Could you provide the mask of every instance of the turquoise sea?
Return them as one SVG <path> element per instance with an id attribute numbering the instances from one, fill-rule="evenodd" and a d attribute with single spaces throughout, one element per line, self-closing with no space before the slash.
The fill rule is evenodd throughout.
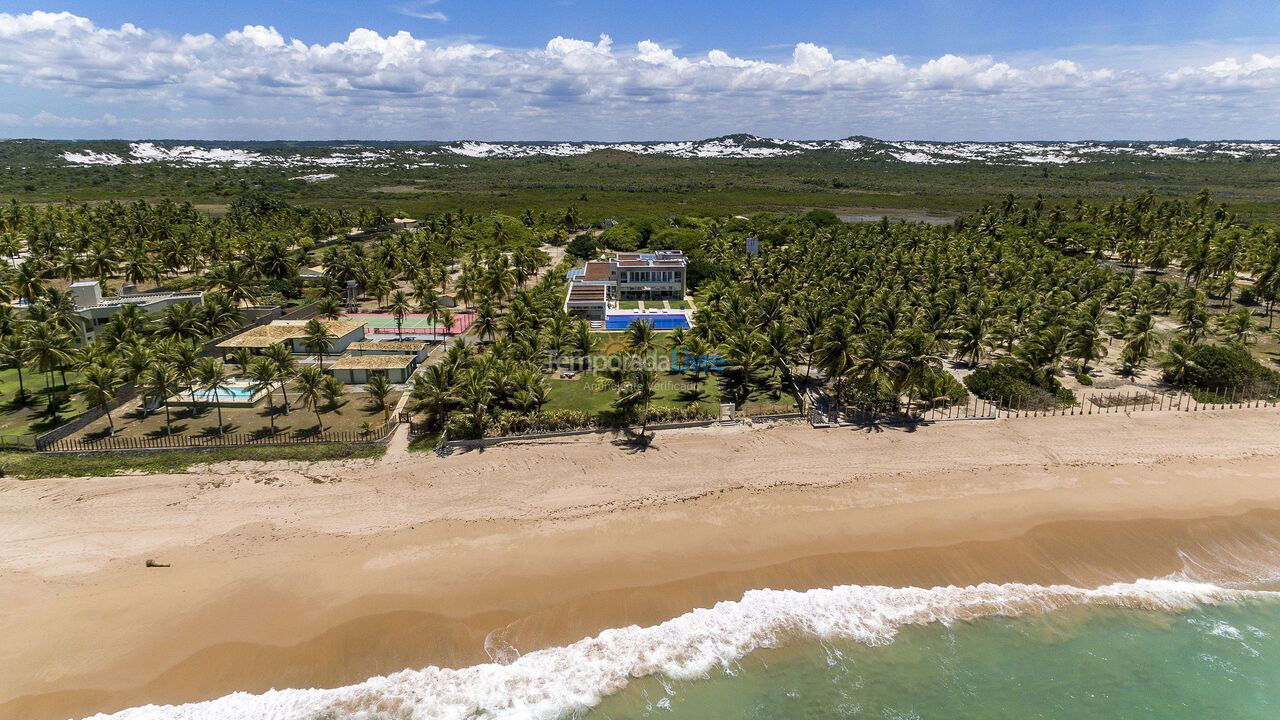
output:
<path id="1" fill-rule="evenodd" d="M 961 587 L 907 588 L 850 585 L 804 591 L 751 590 L 738 599 L 698 609 L 655 626 L 614 628 L 567 646 L 533 651 L 505 664 L 491 663 L 456 669 L 433 667 L 407 670 L 338 689 L 282 689 L 258 695 L 238 693 L 215 700 L 178 706 L 133 708 L 109 716 L 116 720 L 625 720 L 635 719 L 694 720 L 871 718 L 879 720 L 1027 720 L 1037 718 L 1157 718 L 1163 720 L 1280 719 L 1280 596 L 1272 586 L 1229 587 L 1171 577 L 1087 588 L 1064 585 L 989 584 Z"/>
<path id="2" fill-rule="evenodd" d="M 722 719 L 828 718 L 1021 720 L 1052 718 L 1269 719 L 1280 718 L 1280 601 L 1261 599 L 1168 613 L 1131 609 L 1072 607 L 1035 617 L 983 618 L 969 622 L 904 628 L 890 644 L 874 647 L 851 641 L 802 641 L 781 649 L 759 650 L 700 679 L 677 681 L 655 677 L 634 681 L 628 688 L 581 715 L 592 720 L 643 718 L 715 720 Z"/>

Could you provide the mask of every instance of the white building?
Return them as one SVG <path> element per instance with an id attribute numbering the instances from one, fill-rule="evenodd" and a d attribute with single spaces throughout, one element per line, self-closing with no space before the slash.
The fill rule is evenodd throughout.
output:
<path id="1" fill-rule="evenodd" d="M 200 291 L 184 292 L 170 292 L 128 293 L 113 297 L 104 297 L 99 281 L 94 280 L 73 283 L 70 288 L 73 300 L 77 308 L 77 313 L 83 318 L 87 337 L 92 339 L 97 329 L 107 322 L 116 313 L 128 305 L 136 306 L 149 315 L 156 315 L 173 306 L 185 302 L 203 304 L 204 293 Z"/>
<path id="2" fill-rule="evenodd" d="M 608 260 L 587 262 L 583 268 L 572 272 L 565 306 L 566 312 L 593 320 L 603 320 L 609 303 L 619 300 L 682 300 L 687 293 L 687 260 L 682 252 L 673 250 L 650 253 L 617 253 Z"/>

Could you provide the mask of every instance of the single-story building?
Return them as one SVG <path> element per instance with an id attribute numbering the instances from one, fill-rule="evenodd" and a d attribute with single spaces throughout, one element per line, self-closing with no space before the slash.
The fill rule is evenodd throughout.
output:
<path id="1" fill-rule="evenodd" d="M 373 376 L 384 375 L 393 383 L 406 383 L 418 363 L 414 355 L 402 354 L 362 354 L 346 353 L 327 368 L 343 384 L 366 384 Z"/>
<path id="2" fill-rule="evenodd" d="M 217 348 L 225 352 L 241 348 L 247 348 L 258 353 L 273 345 L 285 344 L 292 353 L 303 354 L 311 352 L 305 346 L 305 327 L 309 320 L 275 320 L 270 323 L 251 328 L 218 344 Z M 321 325 L 325 327 L 330 343 L 328 354 L 344 353 L 352 343 L 365 340 L 365 326 L 362 321 L 345 319 L 332 320 L 320 319 Z"/>

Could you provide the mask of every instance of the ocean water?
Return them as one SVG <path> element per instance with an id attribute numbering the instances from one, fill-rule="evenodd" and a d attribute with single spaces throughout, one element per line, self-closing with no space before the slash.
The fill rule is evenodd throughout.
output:
<path id="1" fill-rule="evenodd" d="M 116 720 L 494 719 L 751 718 L 977 718 L 1280 718 L 1280 595 L 1261 586 L 1232 588 L 1177 579 L 1157 579 L 1089 588 L 1011 584 L 929 588 L 846 586 L 806 591 L 754 590 L 739 599 L 696 610 L 656 626 L 616 628 L 567 646 L 528 653 L 509 663 L 447 669 L 408 670 L 343 688 L 278 690 L 259 695 L 240 693 L 192 705 L 135 708 L 107 716 Z"/>
<path id="2" fill-rule="evenodd" d="M 1280 603 L 1266 600 L 1198 608 L 1174 613 L 1108 608 L 1070 608 L 1035 617 L 982 619 L 971 622 L 906 628 L 889 645 L 874 647 L 844 640 L 800 642 L 782 649 L 759 651 L 697 680 L 639 679 L 589 712 L 570 714 L 594 720 L 633 718 L 698 719 L 824 718 L 1023 720 L 1046 718 L 1274 719 L 1280 716 Z"/>

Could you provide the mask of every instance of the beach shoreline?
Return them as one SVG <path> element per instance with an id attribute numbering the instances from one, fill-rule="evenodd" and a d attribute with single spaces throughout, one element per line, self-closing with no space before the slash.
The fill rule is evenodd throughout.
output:
<path id="1" fill-rule="evenodd" d="M 1262 409 L 1188 414 L 1162 413 L 943 424 L 910 432 L 815 431 L 803 425 L 662 432 L 649 452 L 638 453 L 606 436 L 506 445 L 444 459 L 413 455 L 378 463 L 232 464 L 177 475 L 43 481 L 0 480 L 5 543 L 0 543 L 0 600 L 15 612 L 0 621 L 0 675 L 7 678 L 0 717 L 77 717 L 141 704 L 202 701 L 236 690 L 342 685 L 409 667 L 471 665 L 577 640 L 613 626 L 652 624 L 756 588 L 803 589 L 844 584 L 923 586 L 1016 582 L 1089 586 L 1196 570 L 1232 583 L 1280 532 L 1280 483 L 1274 480 L 1280 451 L 1280 410 Z M 1226 554 L 1232 567 L 1210 568 L 1212 558 Z M 171 565 L 146 569 L 146 558 Z"/>

